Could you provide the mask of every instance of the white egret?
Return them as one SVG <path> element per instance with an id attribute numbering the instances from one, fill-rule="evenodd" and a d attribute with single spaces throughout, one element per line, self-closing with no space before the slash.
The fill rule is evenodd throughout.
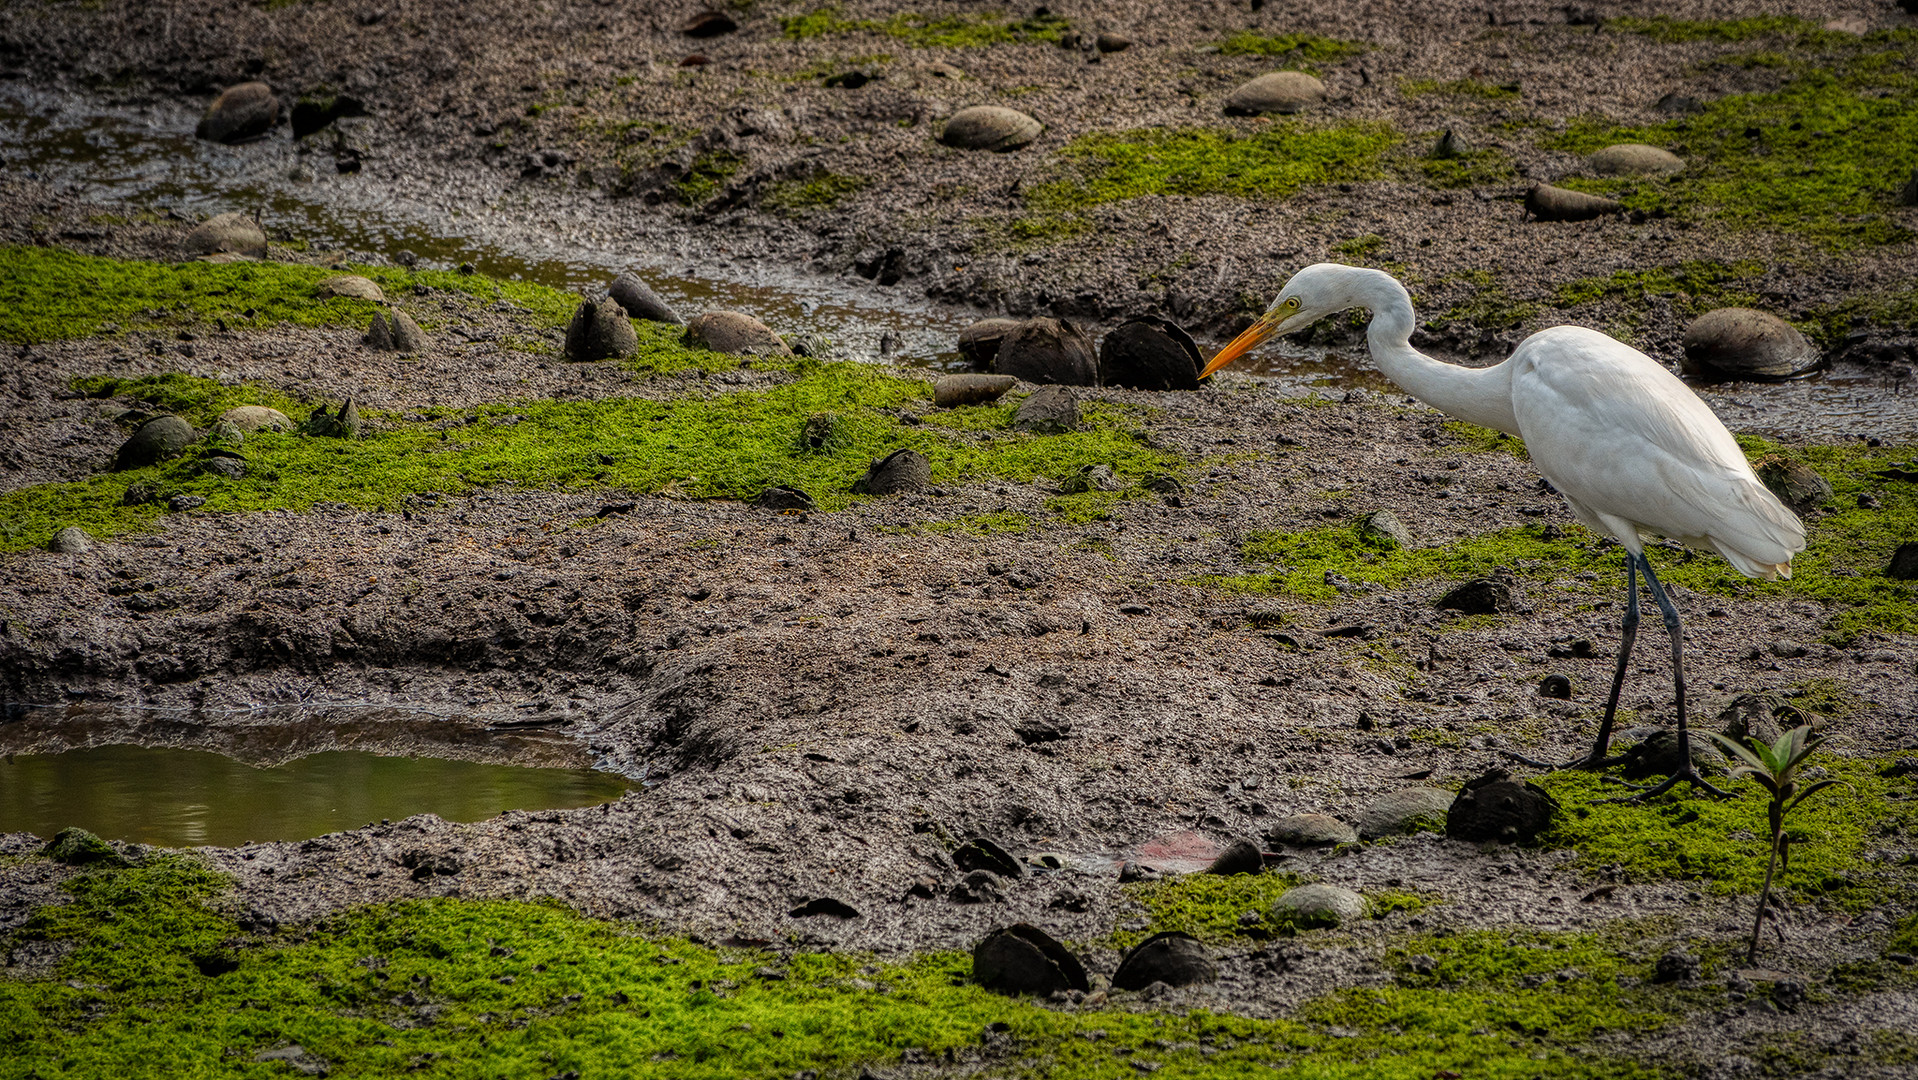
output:
<path id="1" fill-rule="evenodd" d="M 1368 347 L 1378 369 L 1407 392 L 1453 417 L 1521 438 L 1532 461 L 1586 527 L 1615 539 L 1626 549 L 1628 600 L 1614 676 L 1596 741 L 1590 753 L 1565 767 L 1596 768 L 1604 764 L 1626 667 L 1639 622 L 1638 578 L 1641 573 L 1670 634 L 1679 745 L 1689 751 L 1680 617 L 1645 557 L 1642 535 L 1656 534 L 1721 555 L 1748 578 L 1790 578 L 1790 559 L 1805 546 L 1804 525 L 1758 480 L 1728 430 L 1691 390 L 1652 358 L 1600 332 L 1577 326 L 1557 326 L 1528 336 L 1506 361 L 1478 370 L 1440 362 L 1409 346 L 1415 318 L 1409 295 L 1397 280 L 1378 270 L 1319 263 L 1295 273 L 1263 316 L 1214 356 L 1200 377 L 1209 376 L 1275 333 L 1303 330 L 1321 318 L 1355 307 L 1369 310 Z M 1687 751 L 1679 769 L 1640 797 L 1662 793 L 1682 781 L 1721 795 L 1695 772 Z"/>

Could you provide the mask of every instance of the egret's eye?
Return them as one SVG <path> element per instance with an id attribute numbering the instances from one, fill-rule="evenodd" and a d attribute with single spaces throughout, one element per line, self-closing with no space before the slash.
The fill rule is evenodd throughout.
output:
<path id="1" fill-rule="evenodd" d="M 1297 297 L 1292 297 L 1287 300 L 1284 306 L 1291 309 L 1295 309 L 1299 307 L 1300 302 Z"/>

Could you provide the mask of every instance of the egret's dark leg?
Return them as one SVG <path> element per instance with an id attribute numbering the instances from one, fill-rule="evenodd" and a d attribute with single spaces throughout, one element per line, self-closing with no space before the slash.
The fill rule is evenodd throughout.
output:
<path id="1" fill-rule="evenodd" d="M 1622 626 L 1622 635 L 1613 679 L 1597 738 L 1589 755 L 1561 765 L 1557 765 L 1524 757 L 1509 751 L 1504 752 L 1508 758 L 1533 767 L 1596 770 L 1618 763 L 1623 758 L 1607 756 L 1615 715 L 1630 654 L 1632 650 L 1640 620 L 1637 573 L 1640 557 L 1627 551 L 1626 556 L 1628 603 Z"/>
<path id="2" fill-rule="evenodd" d="M 1660 608 L 1671 642 L 1677 714 L 1677 734 L 1682 764 L 1666 780 L 1632 797 L 1640 799 L 1662 794 L 1682 781 L 1715 796 L 1730 797 L 1728 793 L 1713 786 L 1699 776 L 1692 761 L 1687 726 L 1687 712 L 1682 650 L 1682 624 L 1679 614 L 1654 574 L 1648 560 L 1641 555 L 1636 560 L 1644 575 L 1647 589 Z"/>

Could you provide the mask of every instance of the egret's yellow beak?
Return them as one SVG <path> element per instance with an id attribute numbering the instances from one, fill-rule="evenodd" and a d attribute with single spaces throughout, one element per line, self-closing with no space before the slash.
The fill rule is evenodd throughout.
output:
<path id="1" fill-rule="evenodd" d="M 1281 324 L 1292 314 L 1288 311 L 1280 313 L 1267 312 L 1214 356 L 1200 374 L 1199 378 L 1204 379 L 1249 351 L 1277 331 Z"/>

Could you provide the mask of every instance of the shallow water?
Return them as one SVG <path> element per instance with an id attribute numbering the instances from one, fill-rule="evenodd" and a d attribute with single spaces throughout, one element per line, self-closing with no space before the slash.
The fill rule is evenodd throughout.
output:
<path id="1" fill-rule="evenodd" d="M 384 756 L 357 750 L 323 751 L 272 767 L 258 767 L 211 751 L 166 747 L 112 745 L 0 759 L 0 832 L 29 832 L 48 839 L 65 826 L 79 826 L 107 838 L 170 847 L 301 840 L 378 821 L 430 812 L 450 821 L 478 821 L 511 809 L 552 809 L 593 805 L 620 798 L 629 783 L 622 777 L 585 768 L 535 768 L 431 757 Z"/>

